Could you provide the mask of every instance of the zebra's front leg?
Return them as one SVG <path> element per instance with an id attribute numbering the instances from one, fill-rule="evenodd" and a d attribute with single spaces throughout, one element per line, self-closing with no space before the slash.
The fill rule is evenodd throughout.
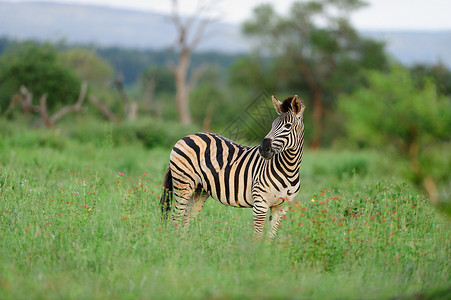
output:
<path id="1" fill-rule="evenodd" d="M 270 215 L 269 219 L 271 228 L 269 232 L 269 237 L 271 240 L 274 239 L 277 233 L 278 227 L 279 227 L 281 218 L 285 215 L 287 210 L 283 205 L 284 204 L 280 204 L 280 205 L 272 207 L 271 208 Z"/>
<path id="2" fill-rule="evenodd" d="M 263 234 L 263 231 L 266 217 L 268 209 L 268 206 L 266 202 L 262 199 L 256 199 L 258 200 L 254 200 L 253 210 L 254 224 L 254 239 L 256 240 L 260 240 Z"/>

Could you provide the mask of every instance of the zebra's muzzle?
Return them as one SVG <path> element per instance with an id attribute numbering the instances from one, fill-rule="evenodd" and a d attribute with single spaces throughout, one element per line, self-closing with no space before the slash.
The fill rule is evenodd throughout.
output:
<path id="1" fill-rule="evenodd" d="M 272 158 L 274 154 L 271 143 L 272 143 L 272 139 L 268 138 L 265 138 L 262 142 L 259 148 L 259 153 L 264 159 L 268 160 Z"/>

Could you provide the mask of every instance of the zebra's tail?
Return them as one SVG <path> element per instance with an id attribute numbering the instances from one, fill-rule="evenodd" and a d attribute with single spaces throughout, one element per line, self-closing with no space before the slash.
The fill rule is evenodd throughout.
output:
<path id="1" fill-rule="evenodd" d="M 167 220 L 170 212 L 173 199 L 173 190 L 172 175 L 169 166 L 168 166 L 167 170 L 164 176 L 163 185 L 163 193 L 161 197 L 160 198 L 161 220 Z"/>

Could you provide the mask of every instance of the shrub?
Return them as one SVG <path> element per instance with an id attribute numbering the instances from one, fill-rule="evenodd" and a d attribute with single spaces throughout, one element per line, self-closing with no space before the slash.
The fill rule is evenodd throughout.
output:
<path id="1" fill-rule="evenodd" d="M 76 101 L 80 88 L 80 81 L 73 71 L 60 65 L 57 60 L 57 50 L 53 45 L 47 44 L 41 45 L 34 42 L 27 42 L 10 49 L 0 58 L 0 112 L 6 110 L 12 98 L 19 90 L 21 85 L 26 86 L 29 91 L 37 98 L 47 93 L 47 106 L 50 111 L 59 105 L 58 104 L 72 103 Z"/>

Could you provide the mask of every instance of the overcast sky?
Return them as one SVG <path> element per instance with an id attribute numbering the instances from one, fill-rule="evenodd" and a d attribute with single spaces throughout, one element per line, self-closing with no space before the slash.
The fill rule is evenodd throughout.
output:
<path id="1" fill-rule="evenodd" d="M 352 23 L 359 29 L 379 29 L 424 30 L 451 29 L 451 0 L 367 0 L 370 6 L 362 9 L 352 15 Z M 248 18 L 251 14 L 253 8 L 259 4 L 267 3 L 271 3 L 279 13 L 286 14 L 294 0 L 210 0 L 218 3 L 223 13 L 222 21 L 241 23 Z M 47 2 L 79 3 L 118 7 L 122 7 L 166 13 L 170 12 L 171 8 L 171 0 L 47 0 Z M 179 0 L 182 12 L 188 13 L 200 3 L 207 0 Z M 44 0 L 23 0 L 24 2 L 39 2 Z M 21 0 L 13 0 L 10 2 L 21 2 Z"/>

